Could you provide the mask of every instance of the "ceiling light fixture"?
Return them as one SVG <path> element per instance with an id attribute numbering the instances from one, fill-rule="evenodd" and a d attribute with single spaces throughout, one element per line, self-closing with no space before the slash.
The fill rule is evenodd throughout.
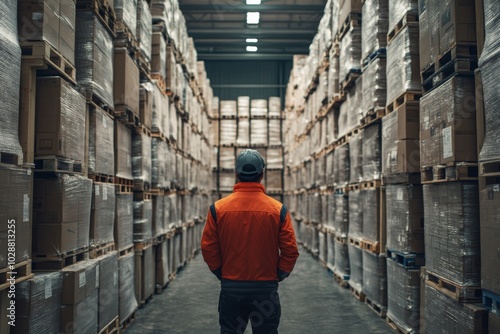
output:
<path id="1" fill-rule="evenodd" d="M 257 46 L 247 46 L 246 49 L 247 52 L 256 52 L 258 50 Z"/>
<path id="2" fill-rule="evenodd" d="M 258 12 L 247 12 L 247 24 L 258 24 L 260 20 L 260 13 Z"/>
<path id="3" fill-rule="evenodd" d="M 258 39 L 256 38 L 247 38 L 246 41 L 248 43 L 257 43 L 258 41 Z"/>
<path id="4" fill-rule="evenodd" d="M 261 4 L 261 0 L 246 0 L 246 4 L 249 5 L 259 5 Z"/>

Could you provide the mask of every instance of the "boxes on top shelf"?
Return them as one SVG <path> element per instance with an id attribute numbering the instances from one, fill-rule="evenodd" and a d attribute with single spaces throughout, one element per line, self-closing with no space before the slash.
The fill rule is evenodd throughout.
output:
<path id="1" fill-rule="evenodd" d="M 115 218 L 115 185 L 111 183 L 98 183 L 94 182 L 93 187 L 91 212 L 90 231 L 90 246 L 102 246 L 114 242 L 114 237 L 113 230 Z"/>
<path id="2" fill-rule="evenodd" d="M 145 0 L 137 0 L 137 6 L 136 8 L 137 18 L 136 22 L 137 40 L 139 43 L 139 48 L 141 56 L 144 57 L 145 63 L 149 64 L 151 59 L 152 37 L 152 18 L 148 2 Z"/>
<path id="3" fill-rule="evenodd" d="M 121 108 L 125 108 L 129 110 L 134 114 L 138 116 L 139 114 L 139 69 L 131 57 L 130 57 L 126 48 L 114 48 L 114 54 L 113 89 L 114 103 L 117 113 L 120 109 L 120 115 L 126 111 Z"/>
<path id="4" fill-rule="evenodd" d="M 408 23 L 411 22 L 418 22 L 418 0 L 389 0 L 389 25 L 388 27 L 389 35 L 396 35 L 398 31 Z"/>
<path id="5" fill-rule="evenodd" d="M 117 25 L 117 29 L 120 37 L 120 31 L 122 31 L 126 34 L 130 34 L 130 39 L 137 41 L 137 4 L 138 0 L 114 0 L 114 10 L 116 14 Z"/>
<path id="6" fill-rule="evenodd" d="M 114 136 L 114 122 L 107 112 L 96 106 L 89 110 L 89 118 L 90 122 L 89 127 L 89 142 L 88 165 L 89 175 L 100 174 L 111 176 L 115 176 L 115 162 L 114 149 L 115 145 Z M 122 145 L 121 141 L 118 145 Z"/>
<path id="7" fill-rule="evenodd" d="M 132 130 L 128 127 L 120 122 L 115 120 L 115 143 L 120 143 L 120 145 L 116 145 L 114 153 L 115 159 L 115 173 L 116 177 L 129 180 L 133 180 L 132 169 Z"/>
<path id="8" fill-rule="evenodd" d="M 361 58 L 363 62 L 372 55 L 376 51 L 386 47 L 387 43 L 388 22 L 389 8 L 389 0 L 365 0 L 362 6 L 362 22 L 361 26 L 362 32 L 362 47 Z"/>

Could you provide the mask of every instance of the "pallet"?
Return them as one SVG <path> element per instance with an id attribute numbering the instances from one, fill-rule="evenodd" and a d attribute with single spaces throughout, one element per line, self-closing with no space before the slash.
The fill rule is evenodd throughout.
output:
<path id="1" fill-rule="evenodd" d="M 119 333 L 123 333 L 135 320 L 136 312 L 135 310 L 132 314 L 125 319 L 120 319 L 120 328 Z"/>
<path id="2" fill-rule="evenodd" d="M 122 178 L 118 177 L 114 177 L 114 181 L 116 188 L 116 193 L 119 194 L 132 194 L 134 189 L 134 181 L 132 180 Z"/>
<path id="3" fill-rule="evenodd" d="M 95 14 L 104 26 L 106 30 L 110 33 L 114 40 L 116 36 L 115 30 L 116 14 L 113 9 L 106 0 L 78 0 L 76 8 L 81 11 L 86 11 L 90 10 Z"/>
<path id="4" fill-rule="evenodd" d="M 478 63 L 477 59 L 454 59 L 439 69 L 424 81 L 422 81 L 422 87 L 424 93 L 428 93 L 434 89 L 438 87 L 453 77 L 458 76 L 465 76 L 474 77 L 474 70 L 478 67 Z M 424 74 L 422 74 L 422 80 L 424 80 L 423 78 Z"/>
<path id="5" fill-rule="evenodd" d="M 397 184 L 420 184 L 421 182 L 421 174 L 419 173 L 403 173 L 401 174 L 383 175 L 382 178 L 382 185 Z"/>
<path id="6" fill-rule="evenodd" d="M 423 167 L 421 174 L 421 183 L 425 184 L 458 181 L 478 181 L 478 163 L 466 163 L 452 162 L 445 165 L 440 165 L 429 167 Z"/>
<path id="7" fill-rule="evenodd" d="M 386 314 L 386 322 L 390 328 L 391 327 L 397 334 L 410 334 L 414 333 L 414 330 L 412 329 L 408 330 L 403 328 L 396 323 L 396 322 L 392 320 L 391 316 L 388 314 Z"/>
<path id="8" fill-rule="evenodd" d="M 15 264 L 9 265 L 5 268 L 0 270 L 0 291 L 8 289 L 11 284 L 9 280 L 11 277 L 15 277 L 15 284 L 17 284 L 33 277 L 34 275 L 32 272 L 32 260 L 26 260 Z"/>
<path id="9" fill-rule="evenodd" d="M 115 47 L 123 47 L 127 48 L 130 52 L 136 52 L 139 48 L 139 44 L 127 25 L 121 20 L 117 20 L 115 23 L 116 37 L 114 44 Z"/>
<path id="10" fill-rule="evenodd" d="M 386 115 L 386 111 L 385 107 L 381 106 L 377 106 L 367 112 L 365 116 L 361 119 L 360 124 L 362 128 L 366 127 L 379 121 Z"/>
<path id="11" fill-rule="evenodd" d="M 381 243 L 378 241 L 373 241 L 365 239 L 364 238 L 361 242 L 361 248 L 371 253 L 376 254 L 380 254 L 382 249 L 381 248 Z"/>
<path id="12" fill-rule="evenodd" d="M 149 191 L 151 188 L 151 183 L 143 180 L 135 179 L 134 182 L 134 191 L 145 192 Z M 151 199 L 150 197 L 149 199 Z"/>
<path id="13" fill-rule="evenodd" d="M 162 93 L 166 95 L 167 90 L 167 86 L 165 80 L 165 78 L 158 73 L 151 73 L 151 78 L 156 84 Z"/>
<path id="14" fill-rule="evenodd" d="M 425 254 L 405 253 L 395 251 L 387 249 L 387 258 L 390 259 L 406 269 L 418 269 L 425 265 Z"/>
<path id="15" fill-rule="evenodd" d="M 374 61 L 379 58 L 386 58 L 387 54 L 387 52 L 386 48 L 381 48 L 373 52 L 362 61 L 363 70 L 365 68 Z"/>
<path id="16" fill-rule="evenodd" d="M 61 270 L 66 267 L 89 259 L 89 247 L 87 246 L 74 250 L 70 251 L 57 255 L 33 254 L 32 265 L 34 271 Z"/>
<path id="17" fill-rule="evenodd" d="M 1 164 L 18 165 L 21 163 L 22 163 L 22 156 L 16 155 L 16 154 L 0 152 L 0 162 Z"/>
<path id="18" fill-rule="evenodd" d="M 135 130 L 137 134 L 140 134 L 149 137 L 151 137 L 151 130 L 146 127 L 145 125 L 141 125 L 139 120 L 139 125 L 135 126 Z"/>
<path id="19" fill-rule="evenodd" d="M 145 298 L 146 299 L 140 301 L 140 308 L 143 308 L 144 307 L 152 301 L 154 294 L 154 293 L 149 296 Z"/>
<path id="20" fill-rule="evenodd" d="M 153 239 L 149 239 L 149 240 L 141 242 L 134 242 L 134 250 L 137 251 L 142 251 L 147 249 L 153 245 Z"/>
<path id="21" fill-rule="evenodd" d="M 362 241 L 358 239 L 352 237 L 348 237 L 349 243 L 349 244 L 357 247 L 362 249 Z"/>
<path id="22" fill-rule="evenodd" d="M 491 312 L 500 316 L 500 295 L 494 294 L 494 293 L 487 290 L 483 290 L 482 301 L 483 305 L 490 309 Z"/>
<path id="23" fill-rule="evenodd" d="M 101 334 L 109 334 L 118 333 L 119 329 L 120 329 L 120 325 L 119 321 L 118 316 L 113 320 L 98 333 Z"/>
<path id="24" fill-rule="evenodd" d="M 114 176 L 98 173 L 94 173 L 96 174 L 89 174 L 89 178 L 93 180 L 95 182 L 101 183 L 105 183 L 114 184 L 115 180 L 115 178 Z"/>
<path id="25" fill-rule="evenodd" d="M 407 91 L 401 95 L 393 101 L 387 105 L 386 110 L 386 114 L 388 114 L 392 112 L 402 105 L 411 101 L 419 101 L 422 96 L 422 92 L 420 91 Z"/>
<path id="26" fill-rule="evenodd" d="M 84 94 L 87 101 L 87 102 L 90 106 L 95 108 L 96 106 L 108 113 L 108 114 L 114 118 L 115 114 L 113 109 L 113 105 L 110 106 L 110 105 L 102 100 L 102 98 L 97 95 L 93 89 L 91 89 L 87 88 L 86 90 L 85 88 L 85 94 Z"/>
<path id="27" fill-rule="evenodd" d="M 396 24 L 394 28 L 388 32 L 387 39 L 387 44 L 389 45 L 390 43 L 399 33 L 402 30 L 407 26 L 416 25 L 418 28 L 418 14 L 416 14 L 406 13 Z"/>
<path id="28" fill-rule="evenodd" d="M 137 127 L 141 124 L 139 115 L 128 107 L 124 105 L 118 105 L 120 106 L 115 106 L 114 115 L 114 117 L 126 125 L 133 127 Z"/>
<path id="29" fill-rule="evenodd" d="M 59 75 L 67 81 L 76 86 L 76 67 L 62 56 L 62 54 L 53 47 L 47 41 L 33 41 L 31 42 L 20 42 L 23 62 L 27 60 L 31 61 L 42 60 L 45 65 L 45 69 L 44 73 L 38 73 L 45 75 Z"/>
<path id="30" fill-rule="evenodd" d="M 160 294 L 161 294 L 167 289 L 170 282 L 171 281 L 167 282 L 164 286 L 162 286 L 158 284 L 155 285 L 155 294 L 159 295 Z"/>
<path id="31" fill-rule="evenodd" d="M 482 290 L 480 286 L 462 286 L 450 280 L 444 278 L 438 275 L 432 273 L 427 270 L 425 276 L 425 280 L 426 284 L 432 287 L 456 301 L 461 302 L 469 303 L 482 301 Z"/>
<path id="32" fill-rule="evenodd" d="M 336 273 L 334 272 L 336 271 L 332 271 L 333 276 L 335 280 L 342 288 L 346 288 L 346 290 L 349 286 L 348 282 L 349 278 L 349 276 L 348 275 L 344 275 L 342 276 Z"/>
<path id="33" fill-rule="evenodd" d="M 350 69 L 349 72 L 344 79 L 340 84 L 340 88 L 343 93 L 345 94 L 350 88 L 354 86 L 356 81 L 361 75 L 361 69 Z"/>
<path id="34" fill-rule="evenodd" d="M 361 188 L 359 183 L 355 183 L 357 184 L 350 184 L 347 186 L 349 190 L 349 192 L 356 191 L 360 190 Z"/>
<path id="35" fill-rule="evenodd" d="M 121 257 L 131 253 L 134 252 L 134 245 L 132 245 L 128 247 L 120 250 L 118 251 L 119 255 L 119 257 Z"/>
<path id="36" fill-rule="evenodd" d="M 387 307 L 381 306 L 376 303 L 365 296 L 365 303 L 381 318 L 385 318 L 387 314 Z"/>
<path id="37" fill-rule="evenodd" d="M 496 161 L 480 162 L 479 166 L 480 166 L 479 172 L 480 171 L 480 176 L 500 176 L 500 159 Z"/>
<path id="38" fill-rule="evenodd" d="M 66 173 L 83 174 L 83 163 L 79 162 L 73 160 L 67 159 L 52 155 L 47 156 L 41 156 L 35 157 L 35 172 Z"/>
<path id="39" fill-rule="evenodd" d="M 363 181 L 359 184 L 361 189 L 363 190 L 368 189 L 377 189 L 381 187 L 381 180 L 373 180 L 371 181 Z"/>
<path id="40" fill-rule="evenodd" d="M 351 12 L 343 23 L 339 27 L 337 35 L 335 39 L 336 39 L 339 43 L 351 28 L 352 27 L 360 27 L 361 25 L 361 13 L 357 13 Z"/>
<path id="41" fill-rule="evenodd" d="M 95 259 L 99 257 L 110 253 L 116 250 L 115 243 L 113 242 L 109 242 L 104 244 L 93 246 L 90 247 L 89 256 L 90 259 Z"/>
<path id="42" fill-rule="evenodd" d="M 366 297 L 362 291 L 359 291 L 355 289 L 350 285 L 349 284 L 349 289 L 353 295 L 357 300 L 361 302 L 365 302 L 365 297 Z"/>

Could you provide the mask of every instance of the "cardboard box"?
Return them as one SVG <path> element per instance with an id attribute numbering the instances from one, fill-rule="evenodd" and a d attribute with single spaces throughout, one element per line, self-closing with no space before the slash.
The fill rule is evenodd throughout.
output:
<path id="1" fill-rule="evenodd" d="M 71 223 L 63 223 L 47 224 L 43 223 L 33 225 L 33 253 L 35 254 L 51 256 L 56 256 L 59 254 L 68 252 L 77 249 L 78 223 L 75 222 Z"/>
<path id="2" fill-rule="evenodd" d="M 35 155 L 54 155 L 82 162 L 84 161 L 85 147 L 86 117 L 86 102 L 84 97 L 78 92 L 67 82 L 59 77 L 41 77 L 37 79 L 36 103 L 35 140 L 36 140 Z"/>
<path id="3" fill-rule="evenodd" d="M 89 174 L 103 174 L 111 176 L 114 176 L 115 171 L 114 146 L 114 120 L 103 110 L 97 106 L 89 110 L 89 157 L 88 166 Z"/>
<path id="4" fill-rule="evenodd" d="M 166 76 L 166 57 L 167 47 L 165 39 L 163 38 L 163 34 L 159 32 L 154 32 L 152 35 L 152 50 L 151 69 L 151 73 L 159 76 L 164 79 Z"/>
<path id="5" fill-rule="evenodd" d="M 90 228 L 90 245 L 102 245 L 114 241 L 114 235 L 113 230 L 115 218 L 115 185 L 107 183 L 98 183 L 94 182 L 93 189 Z"/>
<path id="6" fill-rule="evenodd" d="M 139 77 L 139 70 L 137 66 L 129 55 L 126 48 L 114 48 L 114 66 L 113 77 L 114 87 L 113 85 L 114 102 L 115 106 L 125 106 L 138 116 L 139 113 L 139 86 L 140 82 Z"/>
<path id="7" fill-rule="evenodd" d="M 62 305 L 61 310 L 61 318 L 60 329 L 61 333 L 73 334 L 84 333 L 96 333 L 98 326 L 98 290 L 94 289 L 93 293 L 77 304 Z"/>
<path id="8" fill-rule="evenodd" d="M 77 304 L 92 296 L 99 286 L 99 260 L 87 260 L 64 268 L 62 271 L 63 277 L 62 294 L 61 303 L 64 305 L 72 305 Z"/>
<path id="9" fill-rule="evenodd" d="M 135 257 L 134 253 L 129 253 L 119 258 L 119 319 L 126 319 L 137 309 L 138 305 L 137 300 L 135 296 L 135 282 L 136 278 L 135 273 Z"/>
<path id="10" fill-rule="evenodd" d="M 134 245 L 133 244 L 133 194 L 120 194 L 116 193 L 116 210 L 114 230 L 115 239 L 115 243 L 118 250 L 122 250 Z"/>
<path id="11" fill-rule="evenodd" d="M 76 5 L 75 0 L 60 0 L 60 10 L 59 14 L 60 18 L 59 25 L 59 48 L 58 48 L 61 53 L 71 64 L 75 64 L 75 37 L 76 15 Z"/>
<path id="12" fill-rule="evenodd" d="M 133 179 L 132 172 L 132 130 L 119 121 L 115 120 L 115 143 L 119 143 L 119 145 L 115 145 L 115 175 L 120 178 L 132 180 Z"/>
<path id="13" fill-rule="evenodd" d="M 476 24 L 475 3 L 468 0 L 448 0 L 444 1 L 440 1 L 440 55 L 446 52 L 457 43 L 475 43 L 477 38 L 476 33 Z"/>
<path id="14" fill-rule="evenodd" d="M 428 8 L 430 1 L 428 0 L 419 0 L 419 28 L 420 32 L 419 36 L 420 56 L 420 70 L 422 71 L 428 67 L 433 61 L 433 56 L 431 52 L 431 36 L 430 15 L 430 11 Z"/>
<path id="15" fill-rule="evenodd" d="M 16 251 L 16 263 L 23 261 L 31 258 L 32 238 L 32 203 L 33 181 L 32 170 L 8 165 L 0 165 L 0 183 L 2 187 L 0 194 L 0 268 L 7 268 L 7 263 L 8 235 L 12 233 L 7 231 L 15 229 Z"/>
<path id="16" fill-rule="evenodd" d="M 173 46 L 169 45 L 168 45 L 166 49 L 166 75 L 165 80 L 166 88 L 173 91 L 175 90 L 177 78 L 176 72 L 177 70 L 175 54 L 175 50 Z"/>
<path id="17" fill-rule="evenodd" d="M 19 1 L 18 11 L 19 15 L 18 21 L 19 41 L 46 41 L 56 49 L 59 49 L 59 42 L 60 20 L 59 14 L 60 10 L 60 0 L 41 0 L 37 1 Z"/>
<path id="18" fill-rule="evenodd" d="M 480 190 L 480 207 L 481 223 L 480 227 L 481 233 L 480 237 L 481 243 L 481 270 L 482 288 L 500 295 L 500 254 L 498 250 L 500 234 L 500 184 L 491 184 Z"/>
<path id="19" fill-rule="evenodd" d="M 361 0 L 340 0 L 339 3 L 339 26 L 341 26 L 347 19 L 350 13 L 361 13 L 362 9 L 362 5 L 363 1 Z"/>
<path id="20" fill-rule="evenodd" d="M 141 84 L 140 89 L 140 98 L 139 115 L 141 123 L 149 129 L 152 129 L 152 117 L 154 93 L 153 89 L 157 89 L 149 83 Z M 163 109 L 168 109 L 168 103 L 163 105 Z"/>
<path id="21" fill-rule="evenodd" d="M 99 259 L 99 277 L 98 275 L 99 283 L 98 333 L 103 329 L 117 317 L 119 312 L 119 302 L 118 261 L 118 252 L 112 252 Z"/>

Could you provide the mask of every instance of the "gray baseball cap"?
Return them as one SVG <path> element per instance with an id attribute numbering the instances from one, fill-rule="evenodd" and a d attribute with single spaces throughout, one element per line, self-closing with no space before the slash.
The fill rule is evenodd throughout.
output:
<path id="1" fill-rule="evenodd" d="M 239 153 L 236 159 L 236 172 L 240 178 L 244 181 L 246 179 L 250 179 L 256 176 L 262 172 L 265 167 L 265 162 L 261 155 L 260 155 L 258 151 L 250 149 L 248 149 Z"/>

